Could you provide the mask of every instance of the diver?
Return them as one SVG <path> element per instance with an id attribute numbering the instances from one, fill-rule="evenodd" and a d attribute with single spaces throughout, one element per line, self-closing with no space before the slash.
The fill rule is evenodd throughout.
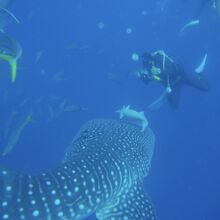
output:
<path id="1" fill-rule="evenodd" d="M 143 65 L 143 70 L 138 73 L 138 77 L 147 85 L 150 81 L 157 81 L 165 87 L 165 91 L 160 98 L 151 105 L 155 105 L 167 98 L 168 102 L 172 109 L 177 109 L 179 104 L 180 99 L 180 95 L 183 85 L 188 85 L 205 92 L 209 91 L 210 87 L 209 82 L 204 75 L 204 69 L 206 61 L 207 53 L 202 62 L 195 70 L 196 73 L 192 74 L 187 74 L 181 65 L 177 63 L 164 52 L 160 50 L 152 53 L 145 53 L 140 57 L 142 61 Z"/>

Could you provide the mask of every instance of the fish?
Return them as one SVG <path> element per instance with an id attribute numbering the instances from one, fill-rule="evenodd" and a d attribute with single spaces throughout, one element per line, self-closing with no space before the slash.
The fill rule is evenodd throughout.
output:
<path id="1" fill-rule="evenodd" d="M 55 74 L 54 75 L 52 78 L 53 81 L 64 81 L 69 80 L 65 77 L 64 76 L 63 72 L 58 72 Z"/>
<path id="2" fill-rule="evenodd" d="M 4 137 L 5 140 L 7 138 L 10 131 L 12 122 L 15 117 L 17 114 L 16 110 L 15 112 L 14 110 L 8 119 L 6 123 L 6 124 L 3 137 Z"/>
<path id="3" fill-rule="evenodd" d="M 65 98 L 64 101 L 63 99 L 61 103 L 60 103 L 58 108 L 59 108 L 57 115 L 58 116 L 60 116 L 62 114 L 67 103 L 67 101 Z"/>
<path id="4" fill-rule="evenodd" d="M 43 76 L 47 75 L 47 73 L 45 69 L 41 68 L 40 70 L 40 74 Z"/>
<path id="5" fill-rule="evenodd" d="M 3 34 L 5 30 L 5 27 L 12 22 L 17 22 L 15 23 L 20 24 L 20 22 L 16 16 L 10 11 L 7 9 L 6 8 L 7 2 L 5 1 L 0 1 L 0 30 Z"/>
<path id="6" fill-rule="evenodd" d="M 200 24 L 200 20 L 193 20 L 189 22 L 183 26 L 179 32 L 179 36 L 181 36 L 185 30 L 189 28 L 190 27 L 195 26 Z"/>
<path id="7" fill-rule="evenodd" d="M 130 108 L 130 105 L 126 106 L 124 106 L 120 109 L 115 112 L 120 114 L 119 115 L 120 119 L 124 118 L 125 117 L 132 120 L 132 121 L 137 122 L 141 122 L 141 127 L 142 127 L 141 131 L 144 131 L 148 125 L 148 121 L 146 117 L 145 116 L 143 110 L 142 112 L 138 112 Z"/>
<path id="8" fill-rule="evenodd" d="M 1 206 L 0 219 L 21 220 L 81 220 L 93 214 L 100 220 L 156 220 L 156 212 L 151 199 L 145 191 L 143 181 L 148 175 L 150 168 L 154 150 L 155 137 L 153 131 L 148 127 L 144 132 L 140 132 L 139 128 L 131 124 L 119 120 L 105 119 L 93 119 L 85 123 L 79 130 L 65 151 L 64 158 L 59 166 L 45 172 L 33 175 L 11 171 L 3 168 L 0 169 L 0 204 Z"/>
<path id="9" fill-rule="evenodd" d="M 165 11 L 168 6 L 170 2 L 169 0 L 163 0 L 159 1 L 156 1 L 156 4 L 155 9 L 157 13 L 161 13 Z"/>
<path id="10" fill-rule="evenodd" d="M 5 156 L 11 152 L 14 147 L 15 147 L 19 140 L 25 128 L 32 120 L 32 112 L 30 112 L 25 118 L 23 122 L 14 130 L 9 138 L 9 140 L 5 147 L 3 151 L 2 156 Z M 13 115 L 12 115 L 13 117 L 15 116 Z"/>
<path id="11" fill-rule="evenodd" d="M 89 49 L 89 45 L 78 43 L 72 43 L 68 45 L 64 48 L 67 50 L 76 51 L 83 51 Z"/>
<path id="12" fill-rule="evenodd" d="M 20 58 L 22 54 L 22 48 L 18 41 L 10 37 L 3 35 L 5 36 L 0 36 L 0 59 L 6 61 L 10 64 L 11 70 L 11 82 L 15 82 L 17 73 L 17 60 L 20 59 Z"/>
<path id="13" fill-rule="evenodd" d="M 76 105 L 72 104 L 68 105 L 66 105 L 63 110 L 65 112 L 72 112 L 87 111 L 88 109 L 88 108 Z"/>
<path id="14" fill-rule="evenodd" d="M 38 63 L 45 51 L 43 50 L 41 50 L 36 53 L 35 63 Z"/>
<path id="15" fill-rule="evenodd" d="M 50 106 L 52 105 L 48 103 L 47 105 L 48 107 L 49 114 L 50 120 L 53 120 L 55 116 L 54 110 L 52 106 Z"/>

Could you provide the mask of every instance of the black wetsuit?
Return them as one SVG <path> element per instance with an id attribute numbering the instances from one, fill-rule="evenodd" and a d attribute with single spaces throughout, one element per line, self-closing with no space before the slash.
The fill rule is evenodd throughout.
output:
<path id="1" fill-rule="evenodd" d="M 187 74 L 184 70 L 182 66 L 174 62 L 174 61 L 164 54 L 160 53 L 156 53 L 152 54 L 145 53 L 142 57 L 143 66 L 146 71 L 147 69 L 147 74 L 141 74 L 140 77 L 143 82 L 147 84 L 152 80 L 156 80 L 162 84 L 166 88 L 171 87 L 171 92 L 167 94 L 167 99 L 170 106 L 174 109 L 178 107 L 180 99 L 180 94 L 182 86 L 187 84 L 193 87 L 202 91 L 208 91 L 210 87 L 209 88 L 209 83 L 207 79 L 201 74 L 194 73 L 192 74 Z M 156 74 L 155 70 L 156 68 Z"/>

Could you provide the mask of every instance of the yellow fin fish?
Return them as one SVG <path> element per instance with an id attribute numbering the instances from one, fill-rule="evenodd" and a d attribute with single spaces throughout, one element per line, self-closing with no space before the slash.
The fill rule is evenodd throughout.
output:
<path id="1" fill-rule="evenodd" d="M 16 78 L 17 68 L 17 62 L 15 58 L 14 60 L 11 56 L 3 54 L 0 54 L 0 59 L 3 60 L 7 61 L 10 65 L 11 71 L 11 81 L 14 82 Z"/>
<path id="2" fill-rule="evenodd" d="M 11 70 L 11 82 L 15 82 L 16 78 L 17 70 L 17 60 L 21 57 L 22 53 L 22 49 L 19 43 L 13 39 L 9 37 L 5 36 L 1 36 L 0 39 L 0 59 L 8 62 L 10 66 Z"/>

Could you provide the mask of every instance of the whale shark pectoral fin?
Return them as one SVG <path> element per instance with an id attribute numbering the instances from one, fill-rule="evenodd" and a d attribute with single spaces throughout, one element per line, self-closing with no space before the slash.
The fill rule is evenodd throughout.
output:
<path id="1" fill-rule="evenodd" d="M 122 220 L 120 219 L 127 220 L 156 220 L 156 215 L 151 200 L 144 190 L 143 185 L 135 185 L 128 191 L 124 194 L 123 193 L 119 199 L 119 200 L 109 203 L 96 212 L 96 215 L 99 220 L 112 220 L 110 219 L 118 220 Z"/>

